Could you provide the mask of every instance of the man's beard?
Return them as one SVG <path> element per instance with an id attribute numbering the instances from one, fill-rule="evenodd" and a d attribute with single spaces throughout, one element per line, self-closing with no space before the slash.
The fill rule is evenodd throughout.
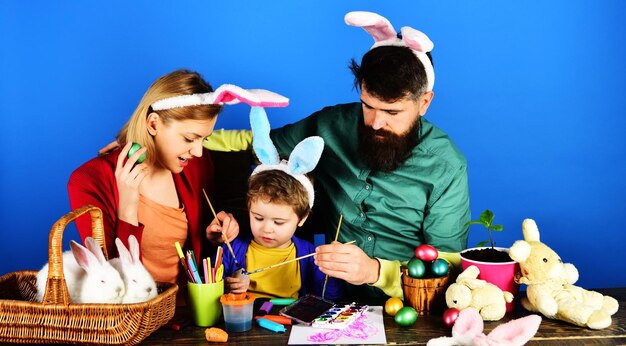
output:
<path id="1" fill-rule="evenodd" d="M 420 117 L 418 117 L 408 130 L 404 134 L 398 135 L 382 129 L 376 130 L 364 124 L 363 121 L 359 122 L 359 142 L 358 151 L 361 159 L 367 167 L 375 171 L 390 172 L 396 169 L 408 159 L 412 151 L 419 142 L 419 137 Z M 378 138 L 375 136 L 383 136 L 383 138 Z"/>

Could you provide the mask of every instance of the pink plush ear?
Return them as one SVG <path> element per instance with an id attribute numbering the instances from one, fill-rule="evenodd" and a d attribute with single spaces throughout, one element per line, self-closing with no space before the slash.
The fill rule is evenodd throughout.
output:
<path id="1" fill-rule="evenodd" d="M 224 84 L 215 90 L 213 103 L 216 104 L 222 103 L 231 104 L 235 104 L 241 102 L 245 103 L 251 106 L 268 107 L 284 107 L 288 105 L 289 101 L 286 97 L 270 91 L 261 89 L 254 89 L 246 90 L 237 86 L 229 84 Z"/>
<path id="2" fill-rule="evenodd" d="M 484 326 L 482 318 L 477 310 L 473 308 L 467 308 L 460 311 L 459 315 L 456 320 L 452 329 L 452 335 L 455 339 L 460 340 L 471 340 L 478 335 L 482 334 Z"/>
<path id="3" fill-rule="evenodd" d="M 433 42 L 422 32 L 417 30 L 410 27 L 403 27 L 401 30 L 402 35 L 402 39 L 406 45 L 406 46 L 415 50 L 423 53 L 430 52 L 434 47 Z"/>
<path id="4" fill-rule="evenodd" d="M 500 325 L 493 329 L 487 336 L 488 341 L 492 344 L 517 345 L 522 345 L 527 343 L 536 333 L 541 322 L 541 317 L 537 315 L 530 315 L 525 317 L 509 321 L 509 322 Z"/>
<path id="5" fill-rule="evenodd" d="M 376 42 L 383 41 L 395 38 L 397 35 L 395 30 L 389 21 L 385 18 L 375 13 L 363 11 L 354 11 L 347 14 L 344 19 L 347 24 L 352 26 L 361 27 L 373 37 Z"/>

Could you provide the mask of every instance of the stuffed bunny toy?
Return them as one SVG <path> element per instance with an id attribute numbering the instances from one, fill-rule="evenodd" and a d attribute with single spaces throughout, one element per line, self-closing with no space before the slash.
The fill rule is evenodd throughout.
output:
<path id="1" fill-rule="evenodd" d="M 153 278 L 141 262 L 140 253 L 140 247 L 135 235 L 130 235 L 128 239 L 129 249 L 127 249 L 118 237 L 115 241 L 120 257 L 109 260 L 109 263 L 120 273 L 125 285 L 125 292 L 122 303 L 126 304 L 133 303 L 138 303 L 146 301 L 156 297 L 158 293 L 156 284 Z"/>
<path id="2" fill-rule="evenodd" d="M 467 268 L 457 277 L 456 282 L 450 285 L 446 291 L 446 302 L 448 307 L 463 310 L 470 307 L 478 310 L 483 320 L 488 321 L 500 320 L 506 314 L 506 303 L 513 301 L 513 295 L 509 292 L 504 292 L 498 287 L 483 280 L 477 279 L 480 272 L 476 266 L 472 265 Z"/>
<path id="3" fill-rule="evenodd" d="M 527 285 L 527 298 L 520 299 L 522 304 L 528 310 L 541 313 L 548 318 L 557 319 L 592 329 L 602 329 L 608 327 L 612 321 L 611 316 L 617 312 L 619 304 L 614 298 L 573 285 L 578 279 L 578 272 L 572 264 L 563 262 L 556 252 L 540 241 L 540 236 L 535 220 L 527 219 L 522 222 L 522 228 L 524 239 L 516 241 L 510 249 L 509 254 L 513 260 L 520 264 L 521 274 L 518 282 Z"/>
<path id="4" fill-rule="evenodd" d="M 541 317 L 537 315 L 530 315 L 499 325 L 486 335 L 483 332 L 483 321 L 477 309 L 472 308 L 468 308 L 461 311 L 452 329 L 452 337 L 442 337 L 429 340 L 426 346 L 447 346 L 452 345 L 475 346 L 516 346 L 526 344 L 536 333 L 541 323 Z"/>
<path id="5" fill-rule="evenodd" d="M 71 250 L 63 252 L 63 271 L 71 302 L 76 303 L 121 303 L 125 292 L 124 283 L 117 270 L 110 265 L 106 260 L 98 243 L 93 238 L 89 237 L 85 239 L 86 248 L 74 241 L 70 242 Z M 42 302 L 46 287 L 49 267 L 47 262 L 37 274 L 37 301 Z"/>

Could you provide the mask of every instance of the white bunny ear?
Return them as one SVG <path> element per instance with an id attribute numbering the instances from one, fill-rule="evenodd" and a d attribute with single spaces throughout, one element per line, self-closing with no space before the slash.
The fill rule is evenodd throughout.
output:
<path id="1" fill-rule="evenodd" d="M 344 18 L 346 24 L 357 27 L 361 27 L 373 37 L 375 42 L 385 41 L 395 39 L 397 38 L 397 33 L 389 21 L 384 17 L 372 12 L 360 11 L 354 11 L 346 14 Z"/>
<path id="2" fill-rule="evenodd" d="M 531 315 L 516 319 L 500 325 L 495 328 L 487 335 L 487 340 L 493 341 L 488 344 L 520 345 L 526 344 L 536 333 L 541 323 L 541 317 L 537 315 Z"/>
<path id="3" fill-rule="evenodd" d="M 129 248 L 133 263 L 134 262 L 140 262 L 140 248 L 139 243 L 137 239 L 134 235 L 130 235 L 128 239 Z"/>
<path id="4" fill-rule="evenodd" d="M 250 114 L 250 119 L 253 136 L 253 147 L 256 154 L 261 163 L 268 165 L 274 165 L 280 163 L 280 158 L 278 152 L 269 135 L 271 130 L 268 118 L 264 108 L 258 107 L 252 107 Z"/>
<path id="5" fill-rule="evenodd" d="M 118 251 L 119 257 L 122 262 L 127 263 L 129 264 L 133 262 L 131 254 L 123 243 L 121 239 L 117 238 L 116 238 L 115 242 Z"/>
<path id="6" fill-rule="evenodd" d="M 74 257 L 81 268 L 82 267 L 85 271 L 91 270 L 88 268 L 95 268 L 98 264 L 98 260 L 94 254 L 89 250 L 76 242 L 72 240 L 70 243 L 70 247 Z M 86 240 L 86 241 L 91 238 L 87 238 Z"/>
<path id="7" fill-rule="evenodd" d="M 311 172 L 316 166 L 322 154 L 324 146 L 324 140 L 318 136 L 314 136 L 306 138 L 296 145 L 289 157 L 288 166 L 292 174 L 305 174 Z"/>
<path id="8" fill-rule="evenodd" d="M 102 250 L 100 246 L 97 242 L 96 240 L 91 237 L 87 237 L 85 240 L 85 244 L 87 248 L 95 257 L 100 263 L 102 263 L 106 262 L 106 260 L 102 252 Z"/>

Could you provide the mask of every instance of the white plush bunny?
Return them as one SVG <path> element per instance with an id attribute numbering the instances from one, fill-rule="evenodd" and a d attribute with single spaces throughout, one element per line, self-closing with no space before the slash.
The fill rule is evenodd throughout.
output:
<path id="1" fill-rule="evenodd" d="M 126 292 L 121 303 L 127 304 L 144 302 L 156 297 L 158 293 L 156 284 L 153 278 L 141 262 L 140 257 L 140 247 L 135 235 L 130 235 L 128 240 L 130 251 L 124 245 L 122 241 L 117 237 L 115 241 L 120 258 L 114 258 L 108 261 L 114 268 L 118 270 L 124 282 Z"/>
<path id="2" fill-rule="evenodd" d="M 483 332 L 483 321 L 478 311 L 473 308 L 468 308 L 461 311 L 452 329 L 452 337 L 442 337 L 429 340 L 426 346 L 447 346 L 452 345 L 475 346 L 520 346 L 526 344 L 536 333 L 541 322 L 541 317 L 537 315 L 531 315 L 516 319 L 497 326 L 487 336 Z"/>
<path id="3" fill-rule="evenodd" d="M 70 243 L 71 250 L 63 252 L 63 271 L 71 302 L 76 303 L 121 303 L 125 292 L 124 284 L 117 270 L 110 265 L 106 260 L 99 245 L 93 238 L 89 237 L 85 239 L 86 248 L 74 241 Z M 36 299 L 41 302 L 43 299 L 47 282 L 49 265 L 47 262 L 37 274 L 37 294 Z"/>

